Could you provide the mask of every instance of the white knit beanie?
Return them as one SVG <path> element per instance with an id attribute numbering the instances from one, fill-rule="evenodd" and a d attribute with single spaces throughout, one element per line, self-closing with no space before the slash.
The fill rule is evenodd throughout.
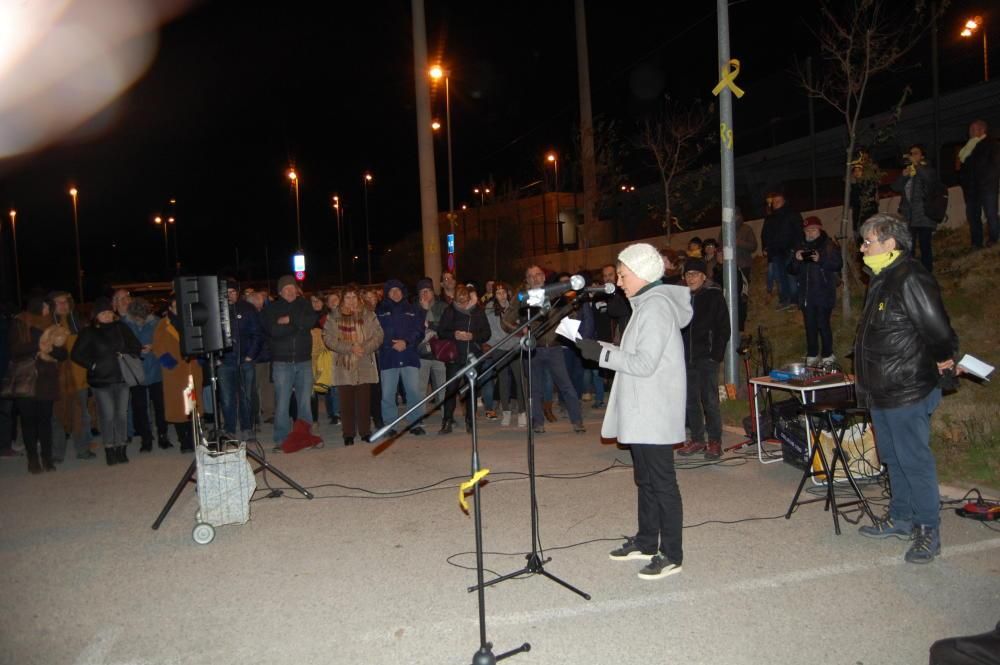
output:
<path id="1" fill-rule="evenodd" d="M 649 244 L 638 243 L 627 247 L 619 253 L 618 260 L 625 265 L 638 277 L 647 282 L 655 282 L 664 276 L 665 268 L 663 259 L 658 249 Z"/>

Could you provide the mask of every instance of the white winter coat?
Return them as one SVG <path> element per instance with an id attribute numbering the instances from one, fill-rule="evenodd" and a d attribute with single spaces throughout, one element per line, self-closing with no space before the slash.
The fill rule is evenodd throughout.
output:
<path id="1" fill-rule="evenodd" d="M 681 328 L 687 326 L 693 316 L 689 287 L 658 284 L 630 298 L 633 313 L 618 346 L 602 343 L 599 365 L 616 372 L 602 428 L 602 437 L 615 438 L 622 444 L 658 444 L 669 445 L 683 443 L 685 439 L 686 372 Z"/>

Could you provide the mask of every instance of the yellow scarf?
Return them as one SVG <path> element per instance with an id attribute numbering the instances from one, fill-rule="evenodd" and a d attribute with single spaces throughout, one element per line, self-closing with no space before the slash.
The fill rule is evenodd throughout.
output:
<path id="1" fill-rule="evenodd" d="M 885 253 L 872 256 L 866 255 L 863 259 L 865 265 L 871 269 L 876 276 L 884 269 L 894 262 L 901 253 L 901 250 L 893 250 Z"/>

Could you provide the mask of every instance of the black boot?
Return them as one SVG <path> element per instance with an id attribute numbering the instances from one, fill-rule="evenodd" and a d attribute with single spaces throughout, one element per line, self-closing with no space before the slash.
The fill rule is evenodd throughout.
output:
<path id="1" fill-rule="evenodd" d="M 42 471 L 42 467 L 36 454 L 29 452 L 27 456 L 28 458 L 28 469 L 29 473 L 34 474 L 40 474 Z"/>
<path id="2" fill-rule="evenodd" d="M 160 449 L 168 449 L 173 448 L 173 444 L 170 441 L 166 435 L 159 437 L 158 445 Z"/>
<path id="3" fill-rule="evenodd" d="M 45 472 L 53 472 L 57 469 L 51 457 L 43 456 L 42 461 L 42 466 Z"/>
<path id="4" fill-rule="evenodd" d="M 117 449 L 112 447 L 105 447 L 106 460 L 108 467 L 113 465 L 118 464 Z"/>
<path id="5" fill-rule="evenodd" d="M 116 454 L 118 463 L 128 463 L 129 460 L 126 454 L 126 445 L 116 447 Z"/>
<path id="6" fill-rule="evenodd" d="M 343 437 L 344 441 L 344 445 L 346 446 L 350 446 L 354 445 L 354 437 L 352 436 L 345 436 Z"/>

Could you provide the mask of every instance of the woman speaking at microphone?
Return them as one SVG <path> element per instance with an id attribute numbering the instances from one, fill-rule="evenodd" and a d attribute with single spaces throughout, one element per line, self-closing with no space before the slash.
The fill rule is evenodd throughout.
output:
<path id="1" fill-rule="evenodd" d="M 658 250 L 650 244 L 638 243 L 627 247 L 617 256 L 617 283 L 629 299 L 633 312 L 618 345 L 583 339 L 576 341 L 583 356 L 616 373 L 602 428 L 602 436 L 630 446 L 633 460 L 634 480 L 638 489 L 638 533 L 609 554 L 611 559 L 649 561 L 638 574 L 641 579 L 658 579 L 680 572 L 682 561 L 682 503 L 675 472 L 673 446 L 685 441 L 686 372 L 681 331 L 692 319 L 691 295 L 688 287 L 663 284 L 664 262 Z"/>

